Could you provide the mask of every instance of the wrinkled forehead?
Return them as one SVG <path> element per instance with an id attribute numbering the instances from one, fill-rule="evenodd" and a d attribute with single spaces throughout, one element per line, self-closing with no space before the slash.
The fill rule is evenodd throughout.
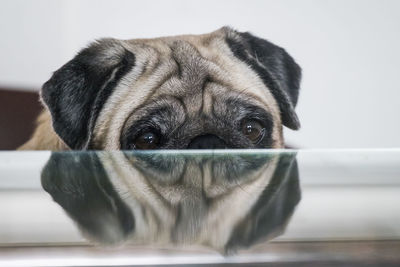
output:
<path id="1" fill-rule="evenodd" d="M 266 88 L 263 82 L 251 68 L 234 56 L 225 41 L 226 35 L 223 29 L 209 34 L 201 35 L 189 35 L 149 39 L 139 39 L 122 41 L 125 48 L 133 52 L 136 58 L 135 65 L 120 81 L 111 95 L 100 113 L 95 126 L 95 140 L 106 140 L 105 147 L 118 149 L 117 140 L 127 120 L 140 116 L 140 110 L 145 106 L 169 104 L 175 102 L 175 107 L 184 109 L 182 111 L 189 115 L 210 114 L 215 106 L 220 106 L 230 99 L 239 99 L 255 105 L 268 111 L 276 122 L 280 121 L 279 110 L 276 102 L 271 93 Z"/>

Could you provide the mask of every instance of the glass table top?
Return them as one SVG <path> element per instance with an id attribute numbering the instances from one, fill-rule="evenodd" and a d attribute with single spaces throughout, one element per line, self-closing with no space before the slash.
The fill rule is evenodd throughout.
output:
<path id="1" fill-rule="evenodd" d="M 373 150 L 268 150 L 162 151 L 22 152 L 0 152 L 0 266 L 109 266 L 195 264 L 220 264 L 305 263 L 350 263 L 356 264 L 373 263 L 400 264 L 400 149 Z"/>

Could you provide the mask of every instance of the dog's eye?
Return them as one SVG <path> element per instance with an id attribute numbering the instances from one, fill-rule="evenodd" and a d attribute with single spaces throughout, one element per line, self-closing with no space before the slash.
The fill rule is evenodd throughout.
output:
<path id="1" fill-rule="evenodd" d="M 145 150 L 148 149 L 155 149 L 158 147 L 159 141 L 159 135 L 153 132 L 146 132 L 142 134 L 134 141 L 134 145 L 135 149 Z"/>
<path id="2" fill-rule="evenodd" d="M 258 143 L 264 136 L 265 132 L 265 129 L 258 121 L 254 120 L 246 120 L 242 125 L 242 131 L 244 135 L 254 143 Z"/>

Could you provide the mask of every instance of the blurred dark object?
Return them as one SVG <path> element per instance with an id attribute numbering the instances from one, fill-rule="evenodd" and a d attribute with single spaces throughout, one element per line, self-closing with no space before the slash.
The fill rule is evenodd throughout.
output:
<path id="1" fill-rule="evenodd" d="M 14 150 L 28 140 L 34 130 L 36 118 L 42 108 L 39 99 L 38 92 L 14 90 L 2 88 L 0 88 L 0 150 Z"/>

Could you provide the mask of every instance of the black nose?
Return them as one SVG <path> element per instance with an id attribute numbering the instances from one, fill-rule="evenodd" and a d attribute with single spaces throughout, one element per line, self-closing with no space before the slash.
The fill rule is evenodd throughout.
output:
<path id="1" fill-rule="evenodd" d="M 222 139 L 215 135 L 211 134 L 207 134 L 205 135 L 197 136 L 189 143 L 188 148 L 189 149 L 223 149 L 228 148 L 226 144 Z"/>

